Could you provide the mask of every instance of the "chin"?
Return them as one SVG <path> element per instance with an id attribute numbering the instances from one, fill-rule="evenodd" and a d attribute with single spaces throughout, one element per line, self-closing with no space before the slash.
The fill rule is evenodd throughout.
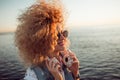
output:
<path id="1" fill-rule="evenodd" d="M 58 51 L 63 51 L 67 48 L 63 47 L 60 47 L 60 50 Z"/>
<path id="2" fill-rule="evenodd" d="M 61 45 L 57 45 L 55 48 L 55 51 L 63 51 L 67 48 L 66 47 L 65 45 L 59 46 Z"/>

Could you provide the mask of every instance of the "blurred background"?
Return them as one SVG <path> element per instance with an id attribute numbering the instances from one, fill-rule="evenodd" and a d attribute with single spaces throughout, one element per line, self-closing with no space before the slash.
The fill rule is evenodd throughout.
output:
<path id="1" fill-rule="evenodd" d="M 80 62 L 80 74 L 81 80 L 120 80 L 120 0 L 69 0 L 63 0 L 63 2 L 68 12 L 67 22 L 66 25 L 67 29 L 69 29 L 69 38 L 71 42 L 70 49 L 74 52 L 75 52 Z M 35 2 L 35 0 L 0 0 L 0 80 L 19 80 L 23 79 L 25 73 L 25 69 L 19 57 L 17 48 L 15 47 L 14 40 L 14 33 L 16 29 L 18 22 L 17 23 L 17 18 L 24 10 Z"/>

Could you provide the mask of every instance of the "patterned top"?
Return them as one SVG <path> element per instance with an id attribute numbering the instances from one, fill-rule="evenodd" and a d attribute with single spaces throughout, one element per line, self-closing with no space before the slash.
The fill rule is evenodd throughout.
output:
<path id="1" fill-rule="evenodd" d="M 29 67 L 26 71 L 26 73 L 24 79 L 25 80 L 38 80 L 36 75 L 34 71 L 35 70 L 33 70 L 30 68 Z"/>

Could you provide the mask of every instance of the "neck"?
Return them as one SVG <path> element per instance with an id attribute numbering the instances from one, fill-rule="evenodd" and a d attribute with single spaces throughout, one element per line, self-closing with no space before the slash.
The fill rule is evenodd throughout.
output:
<path id="1" fill-rule="evenodd" d="M 59 51 L 54 51 L 53 55 L 54 57 L 58 57 L 59 55 Z"/>

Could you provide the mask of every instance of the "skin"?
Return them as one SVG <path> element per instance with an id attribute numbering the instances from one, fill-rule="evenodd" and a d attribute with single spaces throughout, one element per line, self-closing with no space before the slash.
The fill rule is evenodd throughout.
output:
<path id="1" fill-rule="evenodd" d="M 73 72 L 74 77 L 75 76 L 79 74 L 79 70 L 78 69 L 79 65 L 79 61 L 78 60 L 74 54 L 66 51 L 66 39 L 61 33 L 60 39 L 58 39 L 57 43 L 58 43 L 55 48 L 55 51 L 53 52 L 53 56 L 51 56 L 49 56 L 50 60 L 47 59 L 46 61 L 46 65 L 48 69 L 54 77 L 55 79 L 56 80 L 63 80 L 62 73 L 61 75 L 62 70 L 61 72 L 62 68 L 60 64 L 60 60 L 59 53 L 60 51 L 64 51 L 64 53 L 68 55 L 69 53 L 69 55 L 73 60 L 73 64 L 69 67 L 67 68 L 72 72 Z M 56 29 L 60 32 L 63 30 L 61 29 L 63 28 L 59 27 Z M 58 61 L 56 64 L 54 61 L 53 57 L 54 56 Z M 67 57 L 68 56 L 64 56 L 63 59 Z M 63 63 L 65 64 L 64 61 Z"/>
<path id="2" fill-rule="evenodd" d="M 67 68 L 73 73 L 74 77 L 78 77 L 77 76 L 79 73 L 79 61 L 76 56 L 73 52 L 64 51 L 65 55 L 66 54 L 63 58 L 64 65 L 66 63 L 64 62 L 66 57 L 71 57 L 73 60 L 73 62 L 71 66 Z M 78 80 L 79 80 L 79 79 L 78 78 Z"/>

